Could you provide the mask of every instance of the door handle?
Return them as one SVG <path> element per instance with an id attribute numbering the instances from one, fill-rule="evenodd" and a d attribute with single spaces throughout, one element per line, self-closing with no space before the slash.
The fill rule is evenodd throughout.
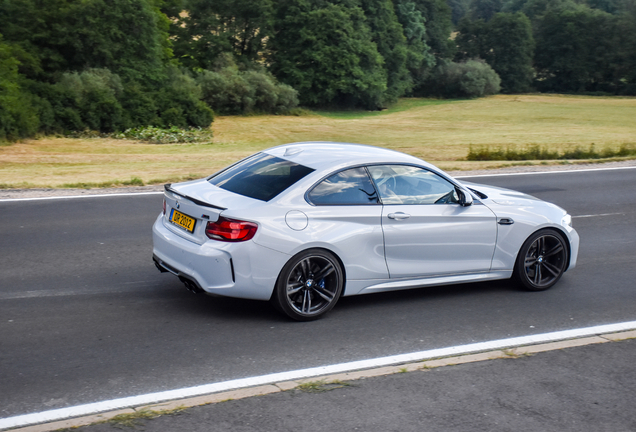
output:
<path id="1" fill-rule="evenodd" d="M 411 215 L 402 212 L 398 212 L 396 213 L 390 213 L 387 215 L 389 219 L 400 220 L 408 219 L 410 216 Z"/>

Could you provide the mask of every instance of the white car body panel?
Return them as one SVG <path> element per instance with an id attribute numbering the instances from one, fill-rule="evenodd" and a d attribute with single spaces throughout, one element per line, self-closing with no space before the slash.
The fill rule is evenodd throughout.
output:
<path id="1" fill-rule="evenodd" d="M 566 236 L 570 244 L 570 261 L 568 269 L 575 268 L 578 256 L 579 238 L 577 232 L 570 226 L 559 223 L 568 212 L 553 204 L 543 201 L 529 195 L 507 189 L 465 182 L 465 186 L 475 189 L 489 196 L 481 201 L 494 212 L 498 220 L 510 218 L 515 222 L 511 225 L 504 225 L 498 224 L 497 246 L 494 255 L 491 269 L 495 271 L 502 270 L 512 270 L 518 251 L 525 240 L 533 233 L 542 229 L 549 228 L 557 229 Z"/>
<path id="2" fill-rule="evenodd" d="M 497 234 L 496 216 L 486 206 L 477 204 L 466 207 L 458 205 L 433 205 L 384 205 L 382 223 L 384 232 L 387 263 L 391 278 L 411 278 L 468 273 L 485 272 L 490 270 Z"/>
<path id="3" fill-rule="evenodd" d="M 557 229 L 566 236 L 570 246 L 570 269 L 576 265 L 579 239 L 575 230 L 561 222 L 567 213 L 557 206 L 518 192 L 457 181 L 434 166 L 408 155 L 376 147 L 335 143 L 296 143 L 269 149 L 262 152 L 316 169 L 268 202 L 232 193 L 211 184 L 205 179 L 171 185 L 165 192 L 166 213 L 158 216 L 153 228 L 154 254 L 164 269 L 192 281 L 207 293 L 248 299 L 268 300 L 271 296 L 282 268 L 297 253 L 313 248 L 328 249 L 342 262 L 345 278 L 344 296 L 425 286 L 510 278 L 519 250 L 530 234 L 544 228 Z M 304 197 L 307 191 L 333 173 L 345 168 L 373 164 L 408 164 L 425 168 L 447 179 L 473 198 L 473 204 L 465 207 L 458 204 L 424 205 L 313 205 Z M 256 222 L 258 229 L 253 239 L 236 244 L 208 239 L 205 233 L 205 223 L 215 221 L 220 217 Z M 170 222 L 169 217 L 175 207 L 181 212 L 196 219 L 195 231 L 190 233 Z M 411 215 L 407 220 L 388 219 L 388 215 L 397 211 Z M 473 188 L 489 196 L 483 199 L 466 188 Z M 502 219 L 511 219 L 513 224 L 501 225 Z"/>

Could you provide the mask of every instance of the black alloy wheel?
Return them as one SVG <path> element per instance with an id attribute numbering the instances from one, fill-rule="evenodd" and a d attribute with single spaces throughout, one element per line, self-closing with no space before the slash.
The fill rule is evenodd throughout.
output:
<path id="1" fill-rule="evenodd" d="M 340 297 L 343 287 L 343 274 L 341 266 L 335 256 L 327 251 L 319 249 L 310 249 L 295 256 L 286 264 L 279 276 L 276 288 L 272 300 L 279 309 L 293 319 L 300 321 L 309 321 L 319 318 L 332 309 Z"/>
<path id="2" fill-rule="evenodd" d="M 526 240 L 519 253 L 515 269 L 515 275 L 520 282 L 529 290 L 534 291 L 540 291 L 548 289 L 557 283 L 567 268 L 568 258 L 568 251 L 565 239 L 562 234 L 554 230 L 549 229 L 536 232 Z"/>

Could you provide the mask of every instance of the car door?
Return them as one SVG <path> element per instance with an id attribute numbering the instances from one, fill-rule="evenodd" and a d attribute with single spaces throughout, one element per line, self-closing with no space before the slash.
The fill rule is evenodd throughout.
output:
<path id="1" fill-rule="evenodd" d="M 410 278 L 486 272 L 490 270 L 497 234 L 496 217 L 489 208 L 478 201 L 469 206 L 460 205 L 455 185 L 438 174 L 420 167 L 405 165 L 376 165 L 367 167 L 377 187 L 383 205 L 382 220 L 385 248 L 385 256 L 390 278 Z"/>
<path id="2" fill-rule="evenodd" d="M 384 255 L 384 241 L 381 223 L 382 208 L 376 191 L 365 167 L 357 167 L 337 172 L 324 179 L 307 193 L 307 201 L 314 207 L 306 211 L 312 226 L 313 240 L 329 243 L 343 260 L 348 281 L 375 279 L 385 279 L 389 277 Z"/>

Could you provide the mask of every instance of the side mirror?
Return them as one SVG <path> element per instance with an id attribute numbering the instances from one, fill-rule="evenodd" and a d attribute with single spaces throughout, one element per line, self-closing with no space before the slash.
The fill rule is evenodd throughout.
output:
<path id="1" fill-rule="evenodd" d="M 469 206 L 473 204 L 473 200 L 471 195 L 468 192 L 461 189 L 457 188 L 458 202 L 461 206 L 465 207 Z"/>

